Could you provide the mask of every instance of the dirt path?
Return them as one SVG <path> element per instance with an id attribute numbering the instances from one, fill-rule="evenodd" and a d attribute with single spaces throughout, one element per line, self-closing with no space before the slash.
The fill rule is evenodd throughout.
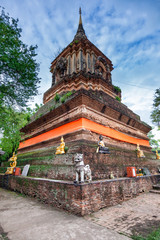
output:
<path id="1" fill-rule="evenodd" d="M 65 240 L 80 240 L 84 239 L 89 240 L 128 240 L 129 238 L 119 234 L 115 231 L 106 228 L 86 220 L 84 218 L 75 216 L 66 212 L 55 209 L 46 205 L 40 203 L 27 197 L 23 197 L 18 194 L 0 188 L 0 240 Z"/>

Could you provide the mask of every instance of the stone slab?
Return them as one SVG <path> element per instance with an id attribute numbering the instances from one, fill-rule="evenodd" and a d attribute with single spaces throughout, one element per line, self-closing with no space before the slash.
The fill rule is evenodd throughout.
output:
<path id="1" fill-rule="evenodd" d="M 25 165 L 22 172 L 22 176 L 27 176 L 29 170 L 30 164 L 26 164 L 28 165 Z"/>

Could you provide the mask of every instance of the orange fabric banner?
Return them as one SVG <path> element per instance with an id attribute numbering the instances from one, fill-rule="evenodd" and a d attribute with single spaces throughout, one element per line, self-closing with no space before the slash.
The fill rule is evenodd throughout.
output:
<path id="1" fill-rule="evenodd" d="M 45 141 L 55 138 L 59 136 L 62 136 L 68 133 L 69 133 L 82 129 L 86 129 L 99 134 L 104 135 L 111 138 L 124 142 L 132 143 L 133 144 L 137 144 L 149 147 L 149 141 L 147 140 L 140 139 L 133 137 L 129 136 L 126 134 L 120 132 L 109 127 L 104 126 L 98 123 L 92 121 L 85 118 L 81 118 L 81 119 L 76 120 L 59 127 L 55 129 L 49 131 L 45 133 L 41 134 L 37 136 L 24 141 L 20 143 L 19 148 L 20 149 Z"/>

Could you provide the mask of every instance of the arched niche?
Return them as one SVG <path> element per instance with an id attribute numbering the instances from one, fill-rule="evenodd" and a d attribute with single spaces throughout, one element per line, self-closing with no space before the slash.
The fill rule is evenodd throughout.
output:
<path id="1" fill-rule="evenodd" d="M 53 69 L 52 76 L 52 86 L 59 81 L 60 81 L 61 78 L 66 75 L 67 67 L 67 62 L 66 58 L 61 57 L 57 62 L 55 68 Z"/>
<path id="2" fill-rule="evenodd" d="M 102 56 L 98 56 L 95 63 L 95 73 L 100 76 L 108 82 L 110 83 L 111 81 L 111 75 L 109 66 L 107 62 Z"/>

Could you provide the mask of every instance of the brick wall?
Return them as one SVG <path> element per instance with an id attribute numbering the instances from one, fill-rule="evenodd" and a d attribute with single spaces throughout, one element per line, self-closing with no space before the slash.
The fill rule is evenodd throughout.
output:
<path id="1" fill-rule="evenodd" d="M 89 214 L 98 210 L 104 207 L 107 207 L 118 204 L 124 201 L 134 197 L 138 195 L 143 192 L 148 191 L 152 188 L 153 183 L 157 183 L 160 179 L 160 175 L 138 177 L 136 178 L 122 178 L 111 180 L 104 180 L 94 181 L 90 183 L 86 183 L 75 186 L 72 181 L 68 181 L 52 180 L 40 178 L 22 177 L 7 176 L 0 174 L 0 186 L 15 191 L 25 194 L 40 200 L 45 203 L 49 204 L 58 208 L 66 210 L 74 214 L 83 215 Z"/>

